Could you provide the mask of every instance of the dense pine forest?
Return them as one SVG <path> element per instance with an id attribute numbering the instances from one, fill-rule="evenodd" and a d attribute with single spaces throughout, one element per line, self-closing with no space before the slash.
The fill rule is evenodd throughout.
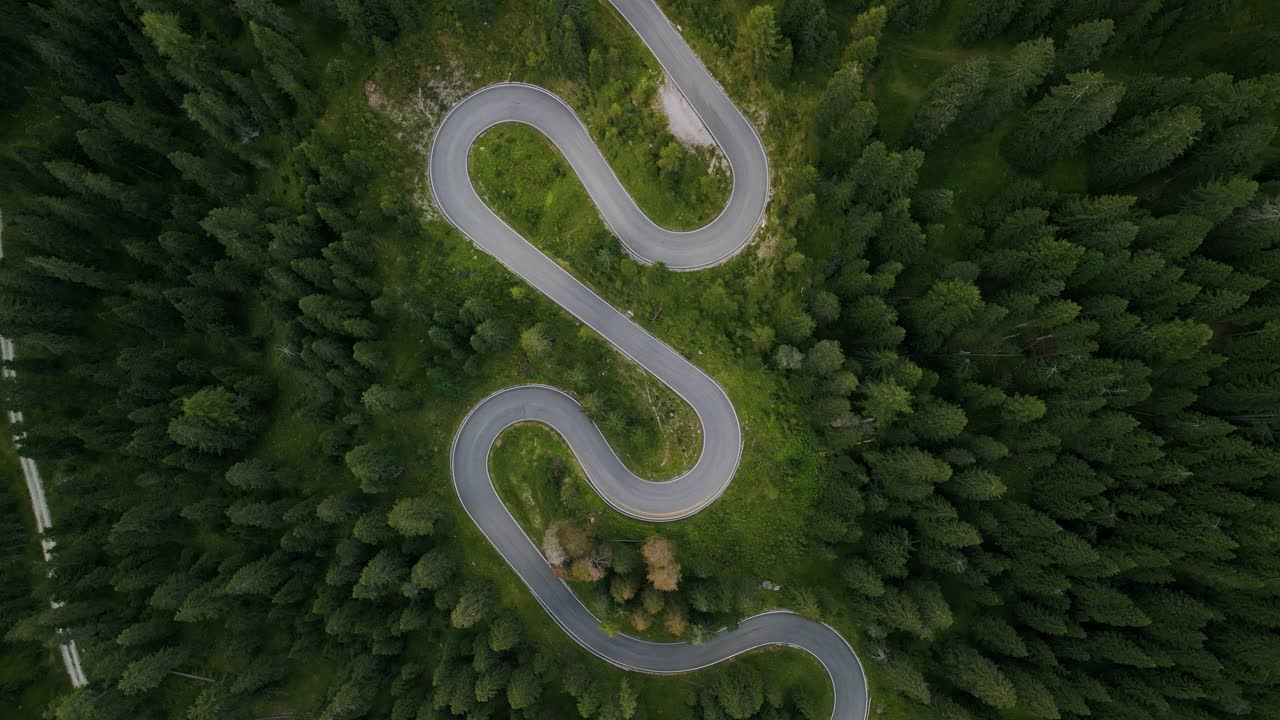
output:
<path id="1" fill-rule="evenodd" d="M 763 136 L 774 178 L 767 219 L 750 248 L 722 267 L 692 275 L 630 261 L 555 148 L 527 127 L 499 126 L 484 135 L 471 160 L 476 188 L 516 230 L 723 384 L 743 419 L 745 449 L 734 486 L 698 517 L 656 527 L 617 516 L 592 492 L 563 442 L 539 426 L 510 429 L 492 459 L 496 484 L 517 519 L 610 632 L 692 642 L 767 608 L 787 607 L 832 624 L 852 642 L 866 669 L 876 719 L 1268 720 L 1280 714 L 1280 6 L 1266 0 L 661 0 L 660 5 Z M 573 106 L 643 209 L 667 227 L 696 228 L 720 212 L 733 181 L 713 149 L 671 132 L 660 67 L 606 2 L 587 0 L 0 0 L 0 333 L 17 348 L 0 387 L 0 405 L 24 414 L 3 451 L 0 716 L 54 720 L 559 718 L 723 720 L 830 717 L 830 680 L 798 650 L 760 651 L 687 676 L 625 674 L 581 650 L 550 620 L 461 510 L 449 480 L 449 444 L 465 411 L 496 388 L 545 381 L 573 392 L 631 468 L 667 478 L 689 467 L 699 448 L 698 421 L 677 397 L 475 247 L 440 217 L 425 181 L 426 148 L 443 112 L 474 89 L 511 78 L 546 85 Z M 38 461 L 52 510 L 55 549 L 45 565 L 30 520 L 18 455 Z M 61 666 L 58 645 L 76 640 L 89 684 L 72 689 Z"/>

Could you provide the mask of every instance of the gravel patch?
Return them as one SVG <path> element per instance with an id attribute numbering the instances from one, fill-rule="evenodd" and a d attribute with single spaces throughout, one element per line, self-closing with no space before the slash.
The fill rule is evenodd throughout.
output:
<path id="1" fill-rule="evenodd" d="M 669 129 L 673 136 L 686 147 L 717 147 L 714 139 L 685 97 L 667 77 L 659 89 L 659 104 L 668 121 Z"/>

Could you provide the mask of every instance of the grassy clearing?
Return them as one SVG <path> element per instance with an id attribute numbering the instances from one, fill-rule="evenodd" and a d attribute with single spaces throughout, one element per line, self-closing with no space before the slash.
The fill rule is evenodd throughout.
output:
<path id="1" fill-rule="evenodd" d="M 783 566 L 796 559 L 797 552 L 783 553 L 770 538 L 771 517 L 782 516 L 787 522 L 799 519 L 813 496 L 794 493 L 804 485 L 773 464 L 804 451 L 787 447 L 785 430 L 800 425 L 785 404 L 779 404 L 782 384 L 766 370 L 743 370 L 721 329 L 708 333 L 696 303 L 681 301 L 715 279 L 701 276 L 732 273 L 732 267 L 693 275 L 678 274 L 663 278 L 660 289 L 642 281 L 652 275 L 623 260 L 621 275 L 644 275 L 639 286 L 608 280 L 609 270 L 588 268 L 584 275 L 606 299 L 623 309 L 636 309 L 637 320 L 702 367 L 724 385 L 744 421 L 746 444 L 742 467 L 725 499 L 692 519 L 668 526 L 672 535 L 683 535 L 697 545 L 699 538 L 717 538 L 717 545 L 736 542 L 738 555 L 762 570 L 772 564 L 765 559 L 774 553 L 785 554 Z M 520 210 L 506 204 L 506 198 L 495 198 L 495 208 L 538 246 L 559 256 L 584 257 L 602 236 L 615 246 L 617 241 L 608 236 L 576 177 L 571 183 L 555 186 L 556 203 L 563 203 L 566 212 L 554 215 L 556 221 L 531 223 Z M 600 515 L 603 523 L 625 522 L 596 499 L 597 506 L 589 509 Z M 528 176 L 532 187 L 548 187 L 548 178 L 559 174 L 548 169 L 548 177 Z M 477 174 L 483 186 L 495 184 L 497 179 L 485 176 L 486 163 L 477 163 Z M 625 461 L 631 462 L 625 437 L 619 443 L 605 425 L 606 436 L 618 444 Z M 657 320 L 647 321 L 654 313 L 639 310 L 657 306 L 663 311 Z M 544 147 L 548 165 L 564 163 Z M 694 427 L 691 419 L 673 423 L 678 427 Z M 685 449 L 696 451 L 697 445 L 685 442 Z M 704 542 L 707 551 L 717 551 Z M 570 263 L 575 272 L 582 269 Z"/>
<path id="2" fill-rule="evenodd" d="M 794 588 L 821 587 L 833 578 L 830 560 L 811 555 L 807 518 L 821 490 L 820 463 L 811 431 L 778 371 L 766 367 L 760 351 L 744 340 L 755 325 L 769 325 L 772 317 L 743 317 L 741 297 L 750 291 L 768 314 L 797 303 L 796 275 L 782 275 L 778 236 L 785 192 L 772 206 L 764 239 L 724 267 L 695 274 L 677 274 L 640 266 L 625 258 L 578 181 L 553 146 L 526 126 L 501 126 L 485 134 L 472 155 L 473 181 L 501 216 L 614 304 L 724 385 L 743 421 L 745 446 L 740 470 L 726 495 L 696 517 L 660 528 L 677 543 L 681 558 L 698 558 L 706 575 L 730 576 L 755 585 L 766 579 Z M 539 647 L 582 657 L 470 521 L 454 497 L 448 466 L 449 445 L 464 414 L 495 389 L 539 381 L 582 394 L 600 391 L 607 401 L 599 424 L 630 468 L 647 477 L 668 478 L 690 467 L 701 445 L 700 430 L 686 404 L 437 218 L 427 222 L 426 235 L 382 233 L 374 245 L 392 313 L 388 345 L 390 368 L 380 380 L 428 398 L 421 410 L 379 417 L 372 435 L 398 444 L 407 465 L 396 494 L 434 496 L 451 511 L 450 530 L 470 573 L 490 578 Z M 431 126 L 465 92 L 506 78 L 536 82 L 561 95 L 579 113 L 628 189 L 657 222 L 677 229 L 697 226 L 715 216 L 728 198 L 729 178 L 710 171 L 710 155 L 690 151 L 674 173 L 658 170 L 659 151 L 672 141 L 652 103 L 661 76 L 651 56 L 621 19 L 603 3 L 587 5 L 588 48 L 603 56 L 603 82 L 570 81 L 527 60 L 522 41 L 498 44 L 493 38 L 520 38 L 529 17 L 519 2 L 481 32 L 439 27 L 402 40 L 372 68 L 369 84 L 332 99 L 320 126 L 353 147 L 379 144 L 387 166 L 365 191 L 371 213 L 390 197 L 421 193 Z M 644 538 L 657 528 L 615 514 L 587 485 L 560 438 L 532 425 L 507 431 L 493 457 L 496 482 L 517 516 L 535 535 L 558 513 L 594 518 L 600 537 Z M 776 187 L 789 188 L 809 161 L 808 116 L 824 80 L 814 71 L 783 89 L 757 86 L 736 76 L 725 50 L 700 35 L 693 23 L 673 18 L 765 136 Z M 551 339 L 550 355 L 533 359 L 517 347 L 461 365 L 432 353 L 424 320 L 400 309 L 415 295 L 461 302 L 470 297 L 488 297 L 516 334 L 539 323 Z M 279 422 L 263 437 L 262 452 L 304 469 L 306 487 L 318 492 L 350 491 L 355 481 L 318 451 L 318 427 L 296 413 L 309 389 L 292 381 L 283 358 L 269 361 L 281 381 Z M 808 697 L 829 698 L 828 679 L 806 655 L 791 650 L 755 654 L 744 660 Z M 683 702 L 708 676 L 634 679 L 647 709 Z M 575 478 L 563 493 L 545 474 L 555 457 L 564 459 L 556 474 Z M 759 608 L 792 605 L 792 593 L 760 593 Z M 801 247 L 835 241 L 820 234 L 800 239 Z M 427 658 L 432 651 L 409 640 L 411 656 Z M 725 300 L 718 311 L 706 300 L 717 291 Z M 309 696 L 318 691 L 299 684 L 298 691 Z"/>
<path id="3" fill-rule="evenodd" d="M 620 309 L 633 311 L 636 320 L 691 359 L 725 386 L 742 417 L 746 437 L 742 467 L 726 495 L 698 516 L 660 528 L 677 542 L 682 557 L 705 558 L 715 573 L 800 587 L 827 585 L 833 569 L 828 559 L 809 557 L 805 519 L 819 490 L 817 462 L 808 428 L 786 395 L 782 379 L 734 341 L 744 329 L 721 322 L 704 311 L 700 298 L 716 283 L 739 288 L 765 252 L 759 247 L 724 267 L 698 274 L 660 274 L 621 260 L 616 241 L 606 230 L 583 188 L 552 146 L 530 128 L 498 127 L 486 134 L 473 153 L 473 180 L 495 210 L 537 246 L 553 255 Z M 561 440 L 543 427 L 517 427 L 504 435 L 491 460 L 501 495 L 534 538 L 554 520 L 568 515 L 590 518 L 600 537 L 642 539 L 656 530 L 652 525 L 632 521 L 612 511 L 592 491 Z M 812 106 L 815 85 L 787 91 L 742 89 L 729 82 L 731 92 L 746 93 L 748 114 L 769 117 L 764 131 L 778 185 L 804 164 L 803 109 Z M 422 433 L 434 424 L 433 447 L 444 448 L 462 413 L 487 392 L 510 384 L 516 378 L 534 382 L 540 375 L 515 355 L 490 361 L 455 410 L 433 409 L 430 419 L 414 418 Z M 565 639 L 483 539 L 477 544 L 466 542 L 469 564 L 502 585 L 504 597 L 556 647 Z M 519 283 L 450 230 L 431 228 L 441 242 L 433 257 L 471 285 L 487 283 L 509 289 Z M 762 653 L 757 661 L 788 684 L 806 678 L 805 695 L 829 699 L 829 684 L 810 659 L 797 652 Z M 676 702 L 671 689 L 697 682 L 697 677 L 656 679 L 649 683 L 660 702 Z M 556 345 L 577 357 L 582 337 L 557 324 Z M 631 467 L 644 475 L 645 460 L 604 429 Z M 521 298 L 521 313 L 541 319 L 547 302 L 543 298 Z M 789 606 L 789 593 L 760 599 L 769 606 Z M 458 526 L 463 537 L 477 535 L 462 516 Z M 613 137 L 601 140 L 607 156 L 614 158 Z M 704 199 L 705 213 L 719 210 L 714 202 Z M 589 587 L 581 594 L 591 603 L 598 599 Z M 553 373 L 552 384 L 563 385 L 562 373 Z M 702 45 L 691 32 L 694 47 Z"/>
<path id="4" fill-rule="evenodd" d="M 603 506 L 558 436 L 539 425 L 528 424 L 509 429 L 502 437 L 491 458 L 492 476 L 504 503 L 535 543 L 554 521 L 568 517 L 587 518 L 598 537 L 616 540 L 639 541 L 655 530 L 652 524 L 629 520 Z M 768 692 L 792 692 L 813 704 L 819 718 L 830 712 L 831 686 L 819 663 L 799 650 L 772 648 L 754 652 L 738 661 L 750 663 L 767 678 Z M 666 717 L 669 708 L 693 704 L 697 691 L 709 685 L 713 670 L 674 677 L 631 675 L 631 681 L 646 700 L 645 709 L 654 717 Z M 598 584 L 569 583 L 582 600 L 600 618 L 611 618 L 625 633 L 657 641 L 679 641 L 656 624 L 646 633 L 637 633 L 621 618 L 613 618 L 617 611 Z"/>
<path id="5" fill-rule="evenodd" d="M 956 40 L 957 28 L 966 3 L 952 1 L 923 28 L 906 36 L 890 31 L 881 38 L 879 62 L 869 79 L 868 88 L 880 111 L 880 135 L 887 143 L 895 144 L 901 141 L 929 84 L 951 66 L 972 58 L 1001 53 L 1008 49 L 1008 45 L 996 42 L 974 47 L 961 47 Z M 931 177 L 923 172 L 921 177 Z"/>

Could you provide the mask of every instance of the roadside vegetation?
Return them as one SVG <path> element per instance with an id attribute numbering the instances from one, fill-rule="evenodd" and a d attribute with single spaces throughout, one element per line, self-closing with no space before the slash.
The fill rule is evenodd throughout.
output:
<path id="1" fill-rule="evenodd" d="M 19 628 L 20 621 L 39 611 L 50 592 L 42 576 L 45 566 L 16 452 L 10 441 L 0 441 L 0 473 L 4 476 L 0 489 L 0 530 L 3 534 L 3 553 L 0 557 L 0 626 L 6 629 L 0 661 L 0 703 L 16 712 L 38 717 L 55 697 L 69 689 L 70 685 L 56 648 L 43 637 L 25 635 Z"/>
<path id="2" fill-rule="evenodd" d="M 688 641 L 765 609 L 784 606 L 833 624 L 861 653 L 877 714 L 915 719 L 1276 716 L 1277 432 L 1280 64 L 1273 49 L 1280 17 L 1260 0 L 1127 4 L 1001 0 L 669 2 L 660 4 L 764 137 L 775 189 L 759 237 L 732 262 L 695 274 L 641 266 L 628 259 L 553 146 L 526 126 L 498 126 L 484 135 L 472 158 L 475 186 L 512 227 L 725 386 L 745 426 L 743 465 L 726 495 L 694 518 L 660 527 L 631 521 L 605 506 L 555 434 L 533 424 L 508 430 L 491 459 L 496 484 L 518 520 L 611 631 Z M 3 405 L 25 411 L 23 454 L 40 459 L 59 507 L 52 580 L 7 562 L 13 598 L 0 690 L 64 719 L 273 717 L 362 718 L 826 718 L 831 689 L 816 663 L 795 650 L 762 651 L 686 677 L 625 675 L 580 650 L 545 613 L 457 505 L 449 478 L 448 449 L 463 414 L 493 390 L 538 382 L 573 392 L 636 473 L 670 478 L 692 465 L 702 438 L 688 406 L 473 246 L 439 217 L 424 181 L 431 128 L 468 92 L 508 78 L 545 85 L 576 110 L 640 206 L 668 228 L 695 228 L 720 212 L 733 180 L 711 149 L 677 141 L 662 114 L 662 70 L 606 2 L 112 2 L 82 5 L 3 2 L 0 170 L 6 257 L 0 264 L 0 333 L 19 343 L 18 382 L 3 382 Z M 91 686 L 71 693 L 39 673 L 9 671 L 25 657 L 42 663 L 59 628 L 77 637 Z"/>

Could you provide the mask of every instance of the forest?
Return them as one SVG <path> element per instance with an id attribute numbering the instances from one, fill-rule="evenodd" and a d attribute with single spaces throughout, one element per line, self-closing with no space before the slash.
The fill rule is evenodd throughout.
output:
<path id="1" fill-rule="evenodd" d="M 850 641 L 866 669 L 874 717 L 918 720 L 1280 718 L 1280 7 L 1268 0 L 661 0 L 658 4 L 762 135 L 774 191 L 753 245 L 722 267 L 691 274 L 630 260 L 555 147 L 526 126 L 488 129 L 471 157 L 474 185 L 504 221 L 723 385 L 743 420 L 744 454 L 733 487 L 697 517 L 658 526 L 621 517 L 598 498 L 559 437 L 535 425 L 509 429 L 491 459 L 496 486 L 516 519 L 610 633 L 695 642 L 758 612 L 783 606 L 832 625 Z M 712 148 L 677 136 L 664 117 L 662 69 L 606 1 L 569 0 L 0 0 L 0 334 L 17 349 L 0 382 L 0 406 L 22 414 L 1 443 L 0 702 L 5 717 L 65 720 L 822 719 L 831 716 L 830 680 L 798 650 L 759 651 L 685 676 L 626 674 L 579 648 L 544 612 L 461 509 L 450 482 L 449 445 L 466 411 L 498 388 L 540 381 L 571 391 L 634 471 L 669 478 L 690 467 L 701 445 L 697 418 L 678 397 L 472 244 L 439 215 L 425 181 L 427 147 L 445 111 L 474 90 L 507 79 L 545 85 L 575 109 L 642 210 L 671 229 L 697 228 L 723 209 L 733 181 Z M 38 462 L 53 517 L 49 563 L 42 556 L 18 456 Z M 58 648 L 75 640 L 89 684 L 71 687 Z"/>

